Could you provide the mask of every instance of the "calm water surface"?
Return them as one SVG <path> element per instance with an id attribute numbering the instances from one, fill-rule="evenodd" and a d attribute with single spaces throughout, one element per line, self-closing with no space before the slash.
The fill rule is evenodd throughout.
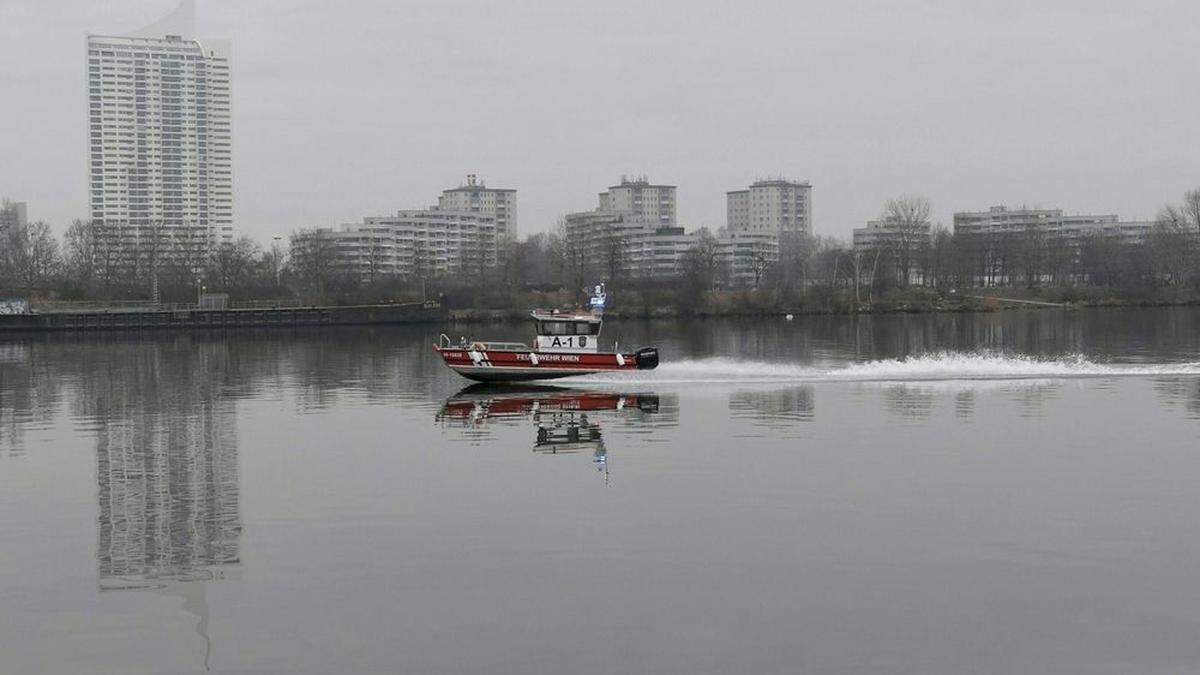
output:
<path id="1" fill-rule="evenodd" d="M 370 672 L 443 673 L 1182 673 L 1200 668 L 1200 311 L 1148 310 L 743 322 L 609 323 L 604 339 L 661 346 L 665 365 L 653 373 L 565 380 L 548 387 L 473 388 L 441 365 L 429 347 L 446 327 L 24 338 L 0 341 L 0 673 Z M 525 326 L 450 327 L 498 338 L 525 338 Z"/>

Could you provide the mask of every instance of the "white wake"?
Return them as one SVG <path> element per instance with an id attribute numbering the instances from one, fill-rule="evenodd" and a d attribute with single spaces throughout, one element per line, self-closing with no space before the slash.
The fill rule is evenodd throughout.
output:
<path id="1" fill-rule="evenodd" d="M 1200 375 L 1200 362 L 1172 363 L 1128 363 L 1120 364 L 1098 363 L 1079 355 L 1056 358 L 1042 358 L 1020 355 L 988 353 L 942 352 L 897 359 L 887 359 L 831 366 L 806 365 L 717 358 L 697 360 L 666 361 L 655 370 L 585 376 L 563 381 L 576 383 L 723 384 L 846 382 L 924 382 L 994 380 L 1037 380 L 1083 378 L 1176 376 Z"/>

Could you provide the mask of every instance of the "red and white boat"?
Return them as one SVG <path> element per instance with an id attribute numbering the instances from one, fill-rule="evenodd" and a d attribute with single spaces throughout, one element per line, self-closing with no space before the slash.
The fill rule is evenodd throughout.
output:
<path id="1" fill-rule="evenodd" d="M 523 381 L 558 378 L 612 371 L 647 370 L 657 368 L 659 358 L 656 348 L 642 348 L 632 352 L 600 351 L 599 346 L 605 296 L 602 285 L 597 287 L 591 302 L 592 311 L 572 311 L 568 312 L 535 310 L 530 314 L 536 325 L 536 336 L 532 347 L 524 343 L 474 340 L 464 338 L 455 346 L 445 334 L 434 347 L 448 367 L 467 378 L 483 382 L 502 381 Z"/>

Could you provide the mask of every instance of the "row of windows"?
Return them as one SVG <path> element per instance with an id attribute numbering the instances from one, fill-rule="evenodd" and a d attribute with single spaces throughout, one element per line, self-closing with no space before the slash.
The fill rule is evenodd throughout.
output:
<path id="1" fill-rule="evenodd" d="M 217 210 L 231 208 L 230 203 L 223 201 L 210 203 L 206 200 L 183 200 L 179 199 L 153 200 L 145 198 L 131 198 L 127 200 L 114 198 L 109 198 L 107 202 L 110 208 L 123 208 L 128 204 L 127 208 L 145 210 L 150 206 L 167 205 L 162 208 L 169 208 L 172 204 L 180 208 L 185 207 L 195 210 Z M 92 201 L 94 208 L 101 208 L 106 201 L 98 197 L 93 197 Z"/>
<path id="2" fill-rule="evenodd" d="M 93 129 L 100 129 L 103 123 L 112 128 L 134 128 L 134 124 L 140 127 L 156 127 L 160 124 L 171 126 L 189 127 L 195 125 L 205 125 L 210 123 L 214 129 L 227 128 L 230 123 L 228 114 L 210 114 L 203 109 L 195 111 L 190 107 L 184 107 L 181 111 L 161 112 L 155 107 L 139 103 L 135 111 L 131 105 L 110 103 L 102 113 L 94 103 L 90 121 Z"/>
<path id="3" fill-rule="evenodd" d="M 160 87 L 175 90 L 187 90 L 186 87 L 194 86 L 200 90 L 229 93 L 230 85 L 228 79 L 208 79 L 203 77 L 187 78 L 157 78 L 140 75 L 117 74 L 107 73 L 101 74 L 94 71 L 89 74 L 89 86 L 94 87 L 105 86 L 124 89 L 136 88 L 143 89 Z"/>
<path id="4" fill-rule="evenodd" d="M 171 61 L 202 61 L 207 58 L 200 54 L 187 54 L 197 50 L 190 46 L 178 48 L 159 46 L 151 46 L 129 45 L 121 48 L 134 51 L 114 51 L 93 49 L 89 49 L 89 61 L 95 62 L 101 59 L 96 57 L 108 57 L 112 60 L 126 61 L 130 59 L 146 59 L 150 58 Z M 206 57 L 216 60 L 226 60 L 222 57 Z"/>

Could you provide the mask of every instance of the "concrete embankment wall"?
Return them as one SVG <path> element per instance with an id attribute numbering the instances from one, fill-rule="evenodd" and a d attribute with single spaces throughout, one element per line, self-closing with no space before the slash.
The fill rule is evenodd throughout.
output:
<path id="1" fill-rule="evenodd" d="M 437 303 L 412 304 L 238 309 L 194 309 L 168 310 L 148 309 L 64 312 L 0 315 L 0 332 L 171 329 L 194 329 L 232 327 L 245 327 L 400 324 L 444 321 L 446 313 Z"/>

